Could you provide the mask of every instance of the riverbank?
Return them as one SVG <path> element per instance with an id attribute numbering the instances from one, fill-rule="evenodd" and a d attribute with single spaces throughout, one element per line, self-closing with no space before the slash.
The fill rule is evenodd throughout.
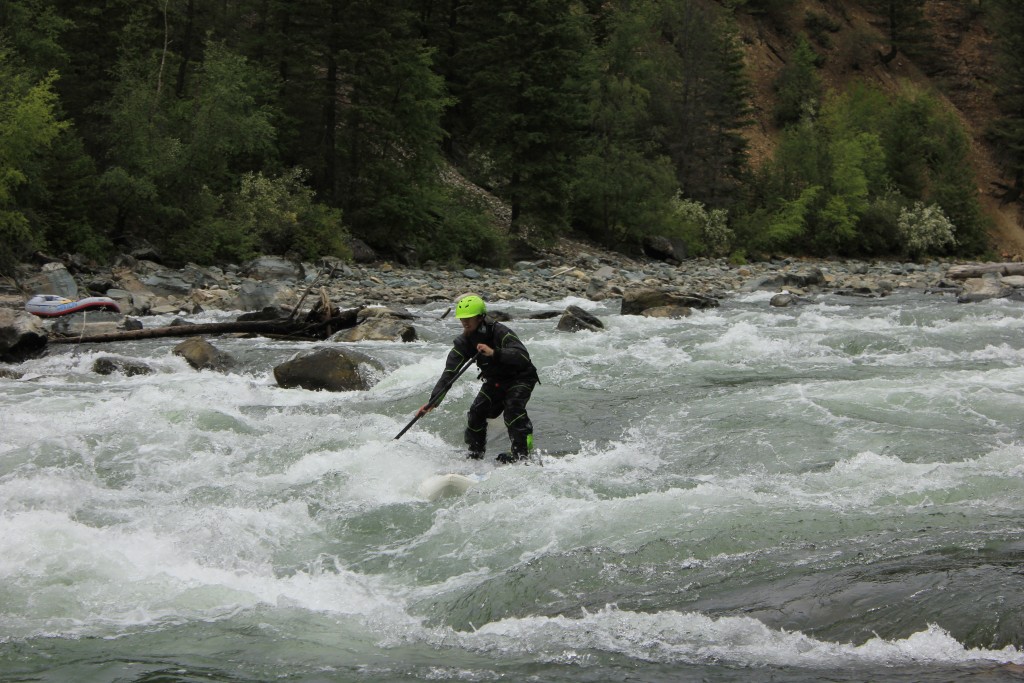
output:
<path id="1" fill-rule="evenodd" d="M 571 240 L 561 240 L 532 260 L 520 261 L 507 268 L 422 268 L 401 266 L 389 262 L 359 263 L 296 263 L 280 257 L 262 257 L 242 265 L 218 267 L 188 266 L 175 270 L 154 262 L 123 255 L 109 268 L 65 261 L 23 268 L 19 277 L 20 291 L 8 280 L 0 291 L 0 307 L 21 309 L 31 293 L 53 293 L 67 297 L 108 296 L 118 301 L 125 315 L 139 316 L 219 310 L 257 311 L 271 306 L 285 310 L 308 306 L 321 297 L 342 308 L 366 305 L 421 305 L 434 301 L 451 301 L 469 290 L 494 301 L 524 299 L 555 302 L 572 296 L 593 300 L 622 296 L 626 290 L 642 288 L 719 298 L 760 289 L 811 297 L 824 292 L 880 297 L 901 289 L 950 292 L 969 295 L 988 287 L 986 297 L 1008 295 L 1023 285 L 1005 267 L 964 269 L 966 264 L 943 260 L 915 263 L 892 261 L 826 260 L 789 258 L 746 264 L 733 264 L 724 259 L 699 258 L 676 262 L 631 257 Z"/>

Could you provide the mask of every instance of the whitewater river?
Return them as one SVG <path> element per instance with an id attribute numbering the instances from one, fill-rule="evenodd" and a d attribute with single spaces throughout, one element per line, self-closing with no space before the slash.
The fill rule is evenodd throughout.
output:
<path id="1" fill-rule="evenodd" d="M 25 376 L 0 380 L 0 681 L 90 682 L 567 681 L 1002 681 L 1024 676 L 1024 304 L 1004 301 L 959 305 L 947 295 L 897 295 L 881 300 L 829 297 L 799 308 L 773 309 L 768 294 L 751 294 L 680 321 L 618 315 L 618 301 L 500 302 L 533 355 L 543 380 L 529 405 L 544 465 L 498 467 L 462 458 L 463 415 L 479 383 L 467 372 L 439 409 L 421 420 L 398 442 L 393 439 L 427 397 L 458 327 L 439 304 L 416 310 L 420 342 L 355 344 L 385 367 L 367 392 L 331 393 L 280 389 L 271 368 L 311 344 L 260 339 L 214 338 L 240 365 L 234 373 L 195 372 L 170 352 L 179 339 L 75 347 L 53 345 L 48 356 L 10 367 Z M 440 472 L 474 473 L 485 478 L 462 496 L 427 502 L 417 492 L 423 479 Z M 602 333 L 558 333 L 555 320 L 522 319 L 571 304 L 586 308 L 606 322 Z M 157 372 L 147 376 L 93 374 L 95 358 L 110 355 L 145 362 Z M 491 423 L 490 455 L 508 448 L 501 420 Z"/>

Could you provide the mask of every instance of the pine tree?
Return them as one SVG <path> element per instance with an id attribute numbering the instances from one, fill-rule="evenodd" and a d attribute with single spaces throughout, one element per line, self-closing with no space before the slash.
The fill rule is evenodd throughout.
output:
<path id="1" fill-rule="evenodd" d="M 716 208 L 734 201 L 746 171 L 746 142 L 740 131 L 749 120 L 749 100 L 741 53 L 736 43 L 736 32 L 728 17 L 719 10 L 707 7 L 695 0 L 663 5 L 659 28 L 664 42 L 657 57 L 659 68 L 649 85 L 655 124 L 661 132 L 663 148 L 673 161 L 680 186 L 685 196 Z"/>
<path id="2" fill-rule="evenodd" d="M 652 132 L 650 92 L 643 84 L 657 68 L 646 55 L 651 54 L 653 2 L 609 3 L 595 10 L 596 45 L 588 61 L 588 102 L 590 110 L 589 132 L 584 141 L 573 184 L 573 226 L 602 242 L 619 247 L 638 247 L 642 237 L 649 234 L 664 234 L 673 232 L 672 203 L 678 189 L 671 160 L 660 151 L 657 138 Z"/>
<path id="3" fill-rule="evenodd" d="M 469 0 L 464 7 L 458 35 L 460 50 L 456 56 L 458 79 L 466 84 L 459 93 L 470 121 L 468 135 L 478 160 L 478 178 L 511 205 L 511 231 L 516 234 L 525 234 L 527 225 L 540 229 L 540 233 L 553 234 L 567 227 L 569 187 L 586 117 L 581 80 L 581 64 L 588 47 L 582 16 L 573 0 Z"/>
<path id="4" fill-rule="evenodd" d="M 992 0 L 991 23 L 997 37 L 996 44 L 998 52 L 998 72 L 995 80 L 996 90 L 995 100 L 1001 116 L 993 123 L 988 135 L 998 156 L 1003 175 L 1009 182 L 996 183 L 1003 204 L 1014 202 L 1024 202 L 1024 60 L 1021 56 L 1024 52 L 1024 4 L 1013 0 Z"/>

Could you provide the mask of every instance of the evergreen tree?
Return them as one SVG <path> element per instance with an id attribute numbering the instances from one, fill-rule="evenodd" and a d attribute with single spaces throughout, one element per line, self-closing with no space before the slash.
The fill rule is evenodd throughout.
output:
<path id="1" fill-rule="evenodd" d="M 927 22 L 923 11 L 925 0 L 866 0 L 867 7 L 885 17 L 885 32 L 888 39 L 888 46 L 885 52 L 879 55 L 882 62 L 888 64 L 901 52 L 912 57 L 928 54 Z"/>
<path id="2" fill-rule="evenodd" d="M 991 4 L 991 24 L 996 36 L 997 59 L 998 69 L 995 81 L 995 100 L 1000 116 L 992 125 L 988 135 L 997 154 L 1003 176 L 1009 181 L 996 183 L 1003 204 L 1014 202 L 1024 203 L 1024 60 L 1021 56 L 1024 52 L 1024 4 L 1013 0 L 993 0 Z"/>
<path id="3" fill-rule="evenodd" d="M 823 90 L 820 77 L 817 72 L 818 56 L 802 33 L 798 38 L 789 62 L 781 70 L 775 85 L 777 97 L 775 105 L 775 120 L 778 125 L 783 126 L 796 122 L 804 115 L 815 115 L 820 107 Z"/>
<path id="4" fill-rule="evenodd" d="M 588 101 L 590 109 L 590 131 L 583 144 L 583 152 L 576 168 L 573 189 L 573 225 L 601 242 L 618 247 L 637 247 L 645 234 L 669 234 L 674 230 L 672 207 L 678 188 L 670 159 L 659 151 L 658 143 L 652 132 L 649 91 L 642 85 L 655 70 L 655 64 L 646 55 L 651 53 L 653 2 L 609 3 L 594 15 L 595 25 L 600 27 L 600 40 L 588 62 Z"/>
<path id="5" fill-rule="evenodd" d="M 736 43 L 736 31 L 726 15 L 695 0 L 685 0 L 681 2 L 663 4 L 659 27 L 663 42 L 656 57 L 660 68 L 649 86 L 655 124 L 660 132 L 662 147 L 673 161 L 680 186 L 685 196 L 717 208 L 734 201 L 746 173 L 746 141 L 740 131 L 749 121 L 749 100 L 741 53 Z"/>
<path id="6" fill-rule="evenodd" d="M 573 0 L 467 0 L 459 28 L 460 53 L 456 56 L 460 78 L 466 84 L 461 96 L 472 121 L 468 136 L 477 156 L 477 177 L 511 205 L 511 232 L 522 235 L 529 224 L 550 235 L 567 227 L 569 189 L 574 158 L 578 155 L 580 139 L 586 121 L 581 76 L 582 61 L 588 47 L 583 18 Z"/>
<path id="7" fill-rule="evenodd" d="M 257 24 L 266 34 L 258 49 L 264 62 L 278 71 L 282 112 L 280 150 L 283 165 L 309 168 L 310 180 L 320 199 L 342 209 L 352 232 L 374 246 L 386 249 L 429 245 L 441 196 L 438 173 L 443 132 L 439 121 L 448 102 L 442 79 L 432 71 L 432 52 L 416 32 L 408 0 L 350 0 L 344 3 L 321 0 L 277 0 L 265 3 Z"/>

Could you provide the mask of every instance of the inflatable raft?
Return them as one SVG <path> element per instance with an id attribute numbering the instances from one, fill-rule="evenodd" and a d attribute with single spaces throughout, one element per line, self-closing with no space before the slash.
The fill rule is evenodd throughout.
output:
<path id="1" fill-rule="evenodd" d="M 75 300 L 68 299 L 58 295 L 42 294 L 31 297 L 26 303 L 25 307 L 27 311 L 41 317 L 56 317 L 89 310 L 107 310 L 119 313 L 120 309 L 116 301 L 108 297 L 91 297 Z"/>

